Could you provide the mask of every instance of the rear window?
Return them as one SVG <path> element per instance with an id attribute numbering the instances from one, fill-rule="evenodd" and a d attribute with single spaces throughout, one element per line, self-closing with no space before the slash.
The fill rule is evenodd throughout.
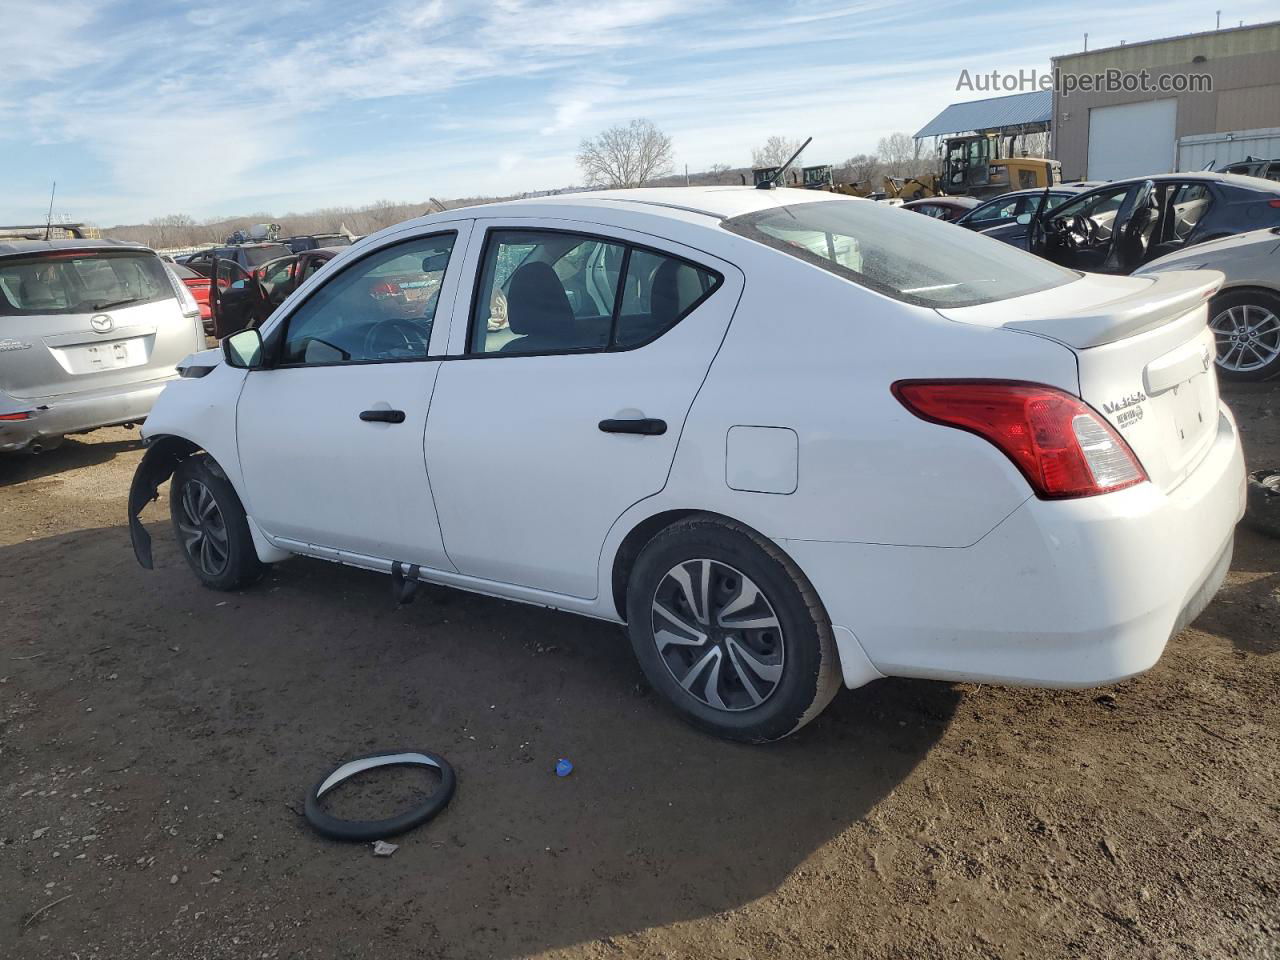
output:
<path id="1" fill-rule="evenodd" d="M 771 208 L 726 220 L 721 225 L 732 232 L 757 241 L 861 285 L 905 302 L 936 308 L 977 305 L 1029 294 L 1072 282 L 1078 274 L 991 238 L 904 210 L 865 200 L 847 198 Z"/>
<path id="2" fill-rule="evenodd" d="M 154 254 L 135 251 L 96 250 L 92 251 L 59 251 L 32 256 L 0 259 L 0 315 L 61 314 L 88 313 L 175 298 L 176 294 L 162 261 Z"/>
<path id="3" fill-rule="evenodd" d="M 283 244 L 274 244 L 257 247 L 245 247 L 241 248 L 244 264 L 250 268 L 254 268 L 276 258 L 291 255 L 293 251 L 287 246 Z"/>

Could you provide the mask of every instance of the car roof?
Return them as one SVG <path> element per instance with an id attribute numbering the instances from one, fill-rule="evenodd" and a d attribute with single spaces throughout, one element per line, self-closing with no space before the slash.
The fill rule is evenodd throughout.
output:
<path id="1" fill-rule="evenodd" d="M 1198 181 L 1213 182 L 1253 189 L 1267 187 L 1274 191 L 1280 191 L 1280 183 L 1263 178 L 1212 171 L 1184 171 L 1132 177 L 1101 184 L 1093 189 L 1126 185 L 1145 181 L 1162 182 L 1173 180 L 1182 181 Z"/>
<path id="2" fill-rule="evenodd" d="M 659 214 L 664 209 L 689 213 L 720 220 L 779 206 L 848 198 L 825 191 L 788 188 L 762 190 L 752 186 L 717 186 L 656 188 L 639 188 L 580 192 L 514 200 L 476 206 L 456 208 L 426 216 L 421 220 L 457 219 L 458 215 L 473 215 L 498 211 L 500 216 L 512 211 L 523 213 L 532 207 L 547 206 L 563 212 L 589 212 L 621 206 Z"/>
<path id="3" fill-rule="evenodd" d="M 153 252 L 150 248 L 142 244 L 112 239 L 91 239 L 70 238 L 66 239 L 38 240 L 16 239 L 0 239 L 0 256 L 26 256 L 53 251 L 74 250 L 96 250 L 107 249 L 118 250 L 123 249 L 144 252 Z"/>

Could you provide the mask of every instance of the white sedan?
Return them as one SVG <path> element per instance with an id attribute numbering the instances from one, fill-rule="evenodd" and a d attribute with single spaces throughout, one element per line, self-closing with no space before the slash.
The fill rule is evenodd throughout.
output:
<path id="1" fill-rule="evenodd" d="M 170 474 L 172 523 L 191 569 L 207 587 L 238 590 L 295 553 L 393 574 L 403 592 L 420 580 L 626 624 L 643 672 L 686 719 L 723 737 L 760 742 L 786 736 L 819 714 L 842 683 L 854 688 L 886 675 L 1070 687 L 1109 683 L 1152 667 L 1172 634 L 1199 613 L 1223 581 L 1244 501 L 1244 466 L 1236 424 L 1219 398 L 1205 304 L 1222 280 L 1211 271 L 1131 277 L 1081 275 L 968 231 L 863 200 L 810 191 L 715 187 L 578 194 L 456 209 L 404 223 L 358 242 L 291 295 L 266 323 L 188 360 L 145 424 L 148 449 L 130 492 L 130 521 L 138 559 L 151 566 L 151 542 L 137 515 Z"/>

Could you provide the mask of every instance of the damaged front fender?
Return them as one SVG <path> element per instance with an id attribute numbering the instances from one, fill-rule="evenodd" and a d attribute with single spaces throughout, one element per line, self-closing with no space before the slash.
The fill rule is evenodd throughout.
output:
<path id="1" fill-rule="evenodd" d="M 128 503 L 128 514 L 130 534 L 135 556 L 142 567 L 149 570 L 153 568 L 151 537 L 140 522 L 140 514 L 147 504 L 158 498 L 158 487 L 171 477 L 179 463 L 200 449 L 197 445 L 181 437 L 169 435 L 161 435 L 150 440 L 148 448 L 136 470 L 131 485 Z"/>

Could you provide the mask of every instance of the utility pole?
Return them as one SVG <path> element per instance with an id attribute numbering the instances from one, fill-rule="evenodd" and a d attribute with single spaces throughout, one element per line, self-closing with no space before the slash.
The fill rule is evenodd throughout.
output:
<path id="1" fill-rule="evenodd" d="M 54 198 L 56 194 L 56 180 L 52 184 L 50 201 L 46 223 L 46 232 L 44 238 L 46 241 L 50 239 L 52 212 L 54 202 Z"/>
<path id="2" fill-rule="evenodd" d="M 1215 30 L 1220 30 L 1221 10 L 1216 10 Z"/>
<path id="3" fill-rule="evenodd" d="M 1084 34 L 1084 51 L 1087 52 L 1088 50 L 1088 39 L 1089 35 L 1086 31 Z"/>
<path id="4" fill-rule="evenodd" d="M 688 164 L 686 162 L 685 167 L 685 175 L 686 187 L 690 186 L 690 181 L 688 168 Z"/>

